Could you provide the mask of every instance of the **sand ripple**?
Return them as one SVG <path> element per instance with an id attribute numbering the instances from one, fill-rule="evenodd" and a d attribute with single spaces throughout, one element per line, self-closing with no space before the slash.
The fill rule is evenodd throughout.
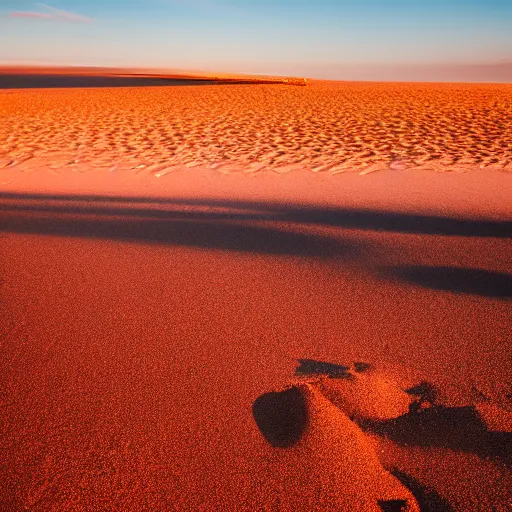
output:
<path id="1" fill-rule="evenodd" d="M 298 167 L 334 173 L 357 169 L 364 173 L 387 168 L 399 170 L 417 167 L 438 170 L 466 170 L 476 167 L 512 168 L 512 85 L 474 84 L 401 84 L 314 82 L 310 86 L 301 88 L 276 85 L 219 85 L 137 88 L 17 90 L 0 93 L 0 168 L 16 167 L 23 171 L 38 169 L 46 162 L 51 162 L 53 170 L 72 168 L 79 170 L 94 167 L 141 170 L 146 165 L 162 176 L 174 166 L 204 166 L 230 172 L 237 167 L 249 173 L 269 169 L 285 172 Z"/>

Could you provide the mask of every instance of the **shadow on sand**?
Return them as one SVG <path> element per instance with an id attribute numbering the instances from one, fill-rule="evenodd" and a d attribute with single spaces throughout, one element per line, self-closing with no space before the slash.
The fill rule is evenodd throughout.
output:
<path id="1" fill-rule="evenodd" d="M 462 219 L 430 215 L 405 214 L 392 212 L 353 208 L 339 208 L 310 205 L 275 203 L 252 201 L 235 201 L 215 199 L 202 199 L 188 198 L 170 199 L 135 197 L 88 195 L 60 195 L 1 193 L 0 198 L 0 209 L 4 211 L 17 209 L 23 211 L 33 210 L 42 213 L 46 212 L 107 214 L 124 215 L 165 216 L 166 212 L 162 208 L 183 208 L 182 215 L 188 218 L 207 219 L 268 220 L 312 225 L 338 227 L 349 229 L 370 230 L 409 234 L 414 234 L 503 238 L 512 238 L 512 221 L 498 221 Z M 192 207 L 208 209 L 223 208 L 223 212 L 184 211 Z M 171 212 L 173 216 L 180 215 L 179 210 Z M 107 205 L 115 203 L 114 210 Z"/>
<path id="2" fill-rule="evenodd" d="M 331 378 L 344 378 L 346 379 L 351 377 L 349 371 L 352 367 L 347 366 L 324 362 L 311 359 L 298 359 L 299 365 L 296 369 L 295 374 L 299 376 L 305 376 L 320 375 L 327 376 Z M 353 367 L 354 371 L 358 373 L 365 372 L 371 368 L 370 364 L 362 362 L 354 362 Z"/>
<path id="3" fill-rule="evenodd" d="M 252 410 L 254 419 L 261 433 L 265 439 L 272 447 L 284 449 L 292 447 L 300 441 L 307 427 L 308 417 L 305 400 L 298 388 L 294 386 L 283 391 L 266 393 L 257 398 L 253 404 Z M 429 512 L 449 512 L 453 510 L 449 503 L 434 490 L 425 486 L 413 478 L 397 469 L 392 469 L 391 473 L 413 493 L 422 511 Z M 383 512 L 392 512 L 405 510 L 406 503 L 402 500 L 378 500 L 378 505 Z M 324 369 L 329 370 L 328 366 L 338 366 L 322 363 L 327 365 Z M 435 431 L 435 435 L 441 434 Z"/>
<path id="4" fill-rule="evenodd" d="M 390 472 L 394 476 L 413 493 L 420 507 L 421 512 L 453 512 L 454 510 L 450 503 L 441 496 L 433 489 L 425 486 L 407 474 L 396 469 L 395 469 Z"/>
<path id="5" fill-rule="evenodd" d="M 423 382 L 405 391 L 416 397 L 418 401 L 412 402 L 408 413 L 394 419 L 382 421 L 366 420 L 357 420 L 358 424 L 365 430 L 384 436 L 402 445 L 447 448 L 451 450 L 472 453 L 482 458 L 494 458 L 500 460 L 510 467 L 512 463 L 512 433 L 495 431 L 490 431 L 478 412 L 475 406 L 447 407 L 437 403 L 437 388 L 429 382 Z M 299 365 L 296 370 L 296 375 L 313 376 L 320 374 L 333 378 L 341 377 L 350 367 L 308 359 L 298 359 Z M 358 371 L 366 371 L 369 366 L 364 363 L 355 363 L 354 367 L 366 365 Z M 428 404 L 427 408 L 417 408 L 418 403 Z"/>
<path id="6" fill-rule="evenodd" d="M 188 85 L 211 85 L 215 83 L 214 81 L 184 79 L 172 79 L 145 77 L 98 76 L 76 75 L 46 75 L 0 74 L 0 89 L 21 89 L 44 88 L 91 88 L 114 87 L 181 86 Z"/>
<path id="7" fill-rule="evenodd" d="M 474 406 L 454 407 L 447 407 L 440 405 L 436 405 L 419 412 L 411 412 L 396 419 L 379 422 L 366 422 L 361 426 L 365 429 L 377 434 L 385 436 L 401 445 L 445 448 L 455 451 L 472 453 L 482 458 L 492 458 L 500 460 L 510 468 L 512 464 L 512 433 L 490 431 L 478 413 Z"/>
<path id="8" fill-rule="evenodd" d="M 307 425 L 307 412 L 304 398 L 301 393 L 295 386 L 289 389 L 281 392 L 271 392 L 262 395 L 255 400 L 252 410 L 255 421 L 263 436 L 273 447 L 286 448 L 293 446 L 301 439 Z"/>
<path id="9" fill-rule="evenodd" d="M 413 266 L 404 266 L 386 269 L 386 273 L 390 273 L 401 280 L 419 285 L 426 288 L 489 297 L 507 299 L 512 298 L 512 275 L 508 274 L 480 269 L 468 268 L 447 267 Z"/>
<path id="10" fill-rule="evenodd" d="M 170 212 L 156 212 L 152 217 L 140 212 L 109 209 L 102 212 L 99 217 L 90 215 L 49 212 L 39 211 L 19 212 L 9 215 L 4 214 L 0 226 L 0 231 L 33 234 L 55 235 L 69 237 L 110 239 L 149 244 L 166 245 L 273 255 L 285 255 L 323 259 L 328 258 L 343 258 L 350 259 L 356 257 L 361 251 L 360 245 L 353 242 L 305 232 L 299 232 L 273 226 L 252 224 L 240 221 L 220 220 L 214 215 L 201 216 L 201 220 L 195 220 L 193 215 L 174 214 Z"/>
<path id="11" fill-rule="evenodd" d="M 46 88 L 93 88 L 116 87 L 137 87 L 170 86 L 213 85 L 264 83 L 269 84 L 275 84 L 275 81 L 253 80 L 248 79 L 242 80 L 218 80 L 183 78 L 170 78 L 153 76 L 131 76 L 69 75 L 47 74 L 0 74 L 0 89 L 23 89 Z"/>
<path id="12" fill-rule="evenodd" d="M 481 269 L 468 268 L 416 266 L 401 266 L 379 269 L 376 254 L 372 255 L 373 243 L 354 239 L 347 230 L 369 230 L 411 234 L 509 238 L 512 234 L 512 221 L 467 220 L 436 216 L 416 215 L 351 208 L 332 208 L 307 205 L 209 199 L 178 199 L 105 196 L 25 194 L 0 192 L 0 231 L 7 232 L 121 240 L 137 243 L 169 245 L 272 255 L 283 255 L 330 260 L 357 261 L 359 265 L 388 279 L 398 279 L 427 288 L 509 300 L 512 296 L 512 275 Z M 339 232 L 314 229 L 336 227 L 344 230 Z"/>

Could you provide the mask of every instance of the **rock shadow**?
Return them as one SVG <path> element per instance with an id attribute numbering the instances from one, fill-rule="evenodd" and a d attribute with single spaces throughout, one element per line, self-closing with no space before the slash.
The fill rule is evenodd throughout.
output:
<path id="1" fill-rule="evenodd" d="M 290 447 L 297 443 L 301 438 L 306 428 L 308 420 L 305 399 L 297 387 L 293 387 L 281 392 L 273 392 L 267 393 L 257 398 L 254 403 L 252 410 L 255 421 L 260 431 L 265 438 L 273 447 L 286 448 Z"/>

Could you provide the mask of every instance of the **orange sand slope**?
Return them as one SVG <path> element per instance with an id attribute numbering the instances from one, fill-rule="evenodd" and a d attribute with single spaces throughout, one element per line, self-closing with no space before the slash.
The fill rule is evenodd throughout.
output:
<path id="1" fill-rule="evenodd" d="M 224 175 L 214 170 L 184 168 L 157 179 L 146 167 L 137 172 L 111 172 L 99 169 L 21 172 L 15 168 L 0 170 L 14 179 L 0 191 L 0 300 L 4 306 L 0 326 L 0 448 L 0 509 L 8 511 L 172 510 L 227 511 L 511 511 L 512 502 L 512 361 L 510 354 L 512 325 L 511 174 L 484 169 L 465 174 L 390 170 L 369 175 L 298 172 Z"/>
<path id="2" fill-rule="evenodd" d="M 305 168 L 318 172 L 338 173 L 356 170 L 365 173 L 387 169 L 468 170 L 483 167 L 510 170 L 512 166 L 512 85 L 430 84 L 401 84 L 314 82 L 307 87 L 276 87 L 272 85 L 203 85 L 174 87 L 18 90 L 0 92 L 0 169 L 9 166 L 25 172 L 45 168 L 57 173 L 70 169 L 84 173 L 93 168 L 137 170 L 147 166 L 158 176 L 177 167 L 211 167 L 223 172 L 231 172 L 238 168 L 250 173 L 266 170 L 282 172 Z"/>

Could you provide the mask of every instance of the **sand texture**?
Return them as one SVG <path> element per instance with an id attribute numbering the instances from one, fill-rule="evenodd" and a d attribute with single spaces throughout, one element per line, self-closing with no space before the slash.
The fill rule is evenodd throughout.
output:
<path id="1" fill-rule="evenodd" d="M 159 511 L 374 512 L 508 512 L 512 510 L 512 175 L 510 171 L 510 86 L 315 83 L 310 86 L 240 85 L 0 91 L 0 248 L 0 512 Z"/>
<path id="2" fill-rule="evenodd" d="M 240 168 L 245 172 L 268 170 L 287 172 L 294 169 L 334 172 L 356 171 L 365 173 L 390 168 L 396 170 L 411 168 L 442 170 L 466 170 L 483 167 L 511 170 L 512 164 L 512 85 L 389 84 L 369 83 L 314 82 L 306 87 L 292 87 L 280 85 L 209 85 L 161 87 L 12 90 L 0 91 L 0 168 L 12 165 L 25 172 L 39 169 L 49 161 L 55 172 L 69 168 L 83 171 L 84 165 L 114 169 L 135 169 L 139 166 L 150 166 L 157 173 L 177 165 L 210 166 L 225 173 Z"/>

